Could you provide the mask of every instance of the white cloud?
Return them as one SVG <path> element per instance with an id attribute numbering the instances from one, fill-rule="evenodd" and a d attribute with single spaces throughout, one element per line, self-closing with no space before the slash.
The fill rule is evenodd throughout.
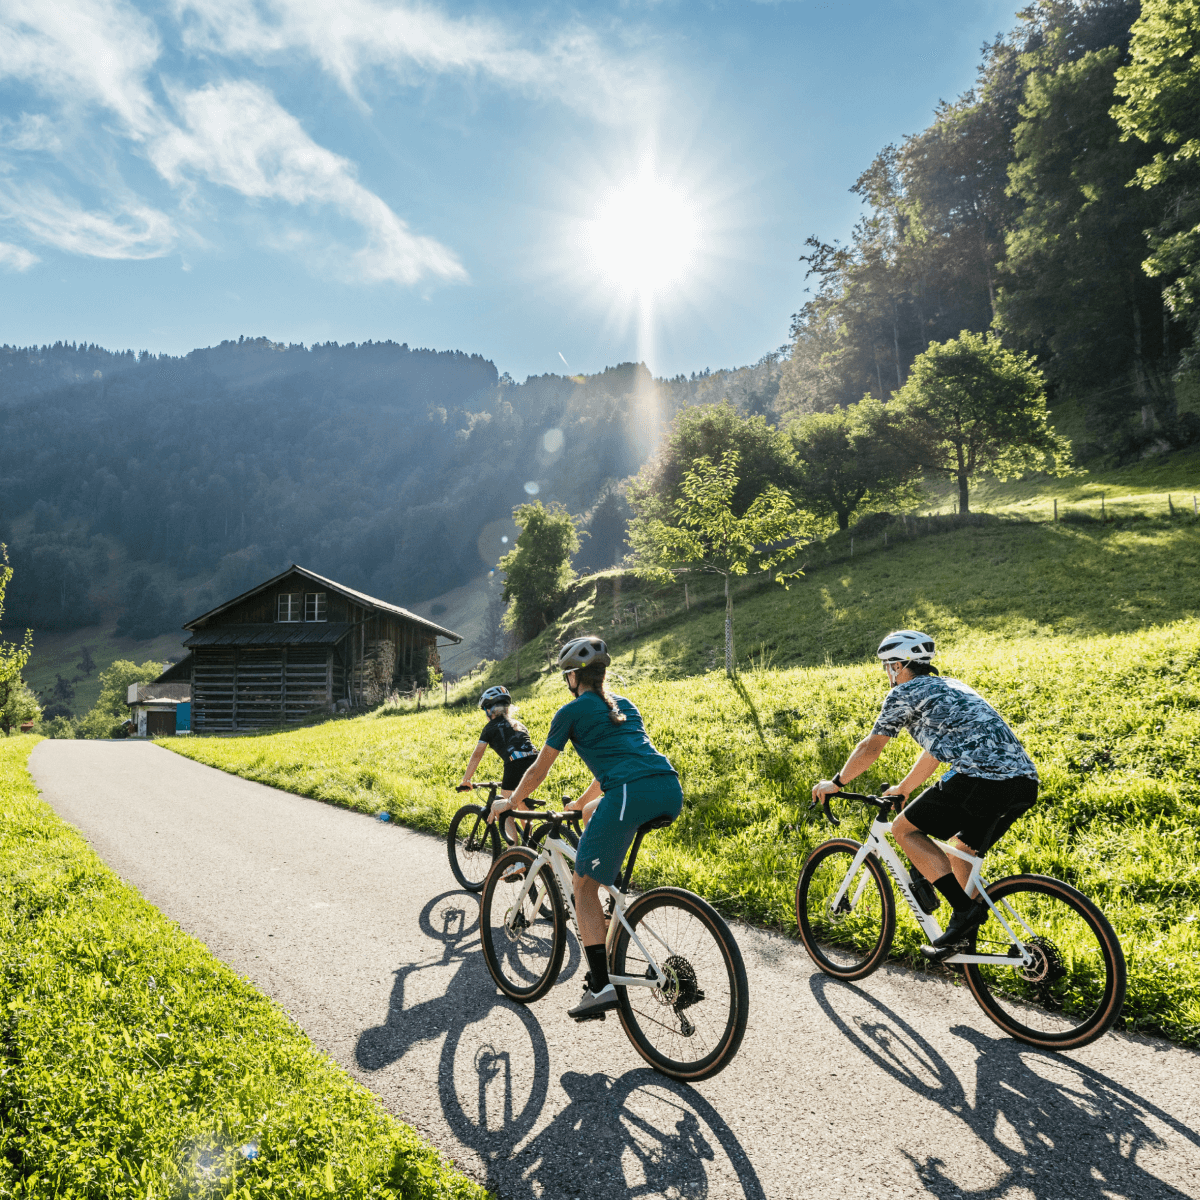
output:
<path id="1" fill-rule="evenodd" d="M 22 272 L 26 271 L 35 264 L 40 261 L 39 257 L 26 249 L 4 242 L 0 242 L 0 266 Z"/>
<path id="2" fill-rule="evenodd" d="M 154 102 L 144 80 L 159 56 L 160 46 L 156 30 L 149 20 L 123 0 L 5 0 L 0 13 L 0 75 L 30 83 L 68 107 L 79 103 L 99 105 L 118 115 L 129 135 L 140 140 L 159 124 Z"/>
<path id="3" fill-rule="evenodd" d="M 427 6 L 356 0 L 175 0 L 177 14 L 188 24 L 184 40 L 194 48 L 261 59 L 299 50 L 311 56 L 357 100 L 359 76 L 369 68 L 383 68 L 401 77 L 422 72 L 481 75 L 531 93 L 548 95 L 610 121 L 642 116 L 653 85 L 644 65 L 611 54 L 594 32 L 578 23 L 553 32 L 531 49 L 499 23 L 478 18 L 452 18 Z"/>
<path id="4" fill-rule="evenodd" d="M 71 253 L 107 259 L 147 259 L 161 256 L 170 250 L 175 240 L 175 230 L 168 215 L 134 200 L 127 201 L 110 212 L 90 211 L 40 185 L 21 185 L 11 181 L 0 182 L 0 218 L 14 222 L 39 241 Z"/>
<path id="5" fill-rule="evenodd" d="M 6 148 L 22 151 L 59 154 L 63 147 L 58 132 L 50 118 L 44 114 L 23 114 L 15 120 L 0 119 L 0 144 Z"/>
<path id="6" fill-rule="evenodd" d="M 368 245 L 348 257 L 344 273 L 365 281 L 392 281 L 409 285 L 429 275 L 452 281 L 466 279 L 465 271 L 454 253 L 433 239 L 416 235 L 381 199 L 358 182 L 351 162 L 312 141 L 299 122 L 264 89 L 247 82 L 228 82 L 172 96 L 183 125 L 155 140 L 148 148 L 149 157 L 164 178 L 178 186 L 194 175 L 255 199 L 278 200 L 293 206 L 309 205 L 330 206 L 365 229 Z"/>

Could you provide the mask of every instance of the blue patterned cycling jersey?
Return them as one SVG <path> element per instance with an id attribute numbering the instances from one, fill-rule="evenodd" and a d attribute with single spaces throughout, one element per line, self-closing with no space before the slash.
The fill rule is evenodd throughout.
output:
<path id="1" fill-rule="evenodd" d="M 893 687 L 888 693 L 872 732 L 892 738 L 905 728 L 920 746 L 936 758 L 964 775 L 995 780 L 1025 776 L 1038 779 L 1036 768 L 1019 741 L 997 711 L 969 686 L 955 679 L 931 675 L 918 677 Z"/>

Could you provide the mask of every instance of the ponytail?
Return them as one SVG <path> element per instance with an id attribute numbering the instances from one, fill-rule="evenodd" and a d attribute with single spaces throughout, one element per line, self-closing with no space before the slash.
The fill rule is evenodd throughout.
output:
<path id="1" fill-rule="evenodd" d="M 604 700 L 609 709 L 609 720 L 615 724 L 622 723 L 627 719 L 620 711 L 615 700 L 606 683 L 606 666 L 598 663 L 593 663 L 576 670 L 576 678 L 579 687 L 592 690 Z"/>

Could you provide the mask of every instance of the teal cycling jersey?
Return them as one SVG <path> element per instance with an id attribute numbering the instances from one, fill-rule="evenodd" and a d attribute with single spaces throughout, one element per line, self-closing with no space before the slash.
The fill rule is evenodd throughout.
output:
<path id="1" fill-rule="evenodd" d="M 629 699 L 619 696 L 613 698 L 626 721 L 614 724 L 605 700 L 595 692 L 586 691 L 557 711 L 544 744 L 560 752 L 571 742 L 585 764 L 606 792 L 621 784 L 653 774 L 676 773 L 670 761 L 656 749 L 646 733 L 640 712 Z"/>

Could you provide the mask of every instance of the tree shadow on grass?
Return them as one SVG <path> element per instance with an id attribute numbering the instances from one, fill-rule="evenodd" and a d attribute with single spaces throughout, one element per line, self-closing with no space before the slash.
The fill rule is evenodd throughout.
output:
<path id="1" fill-rule="evenodd" d="M 877 1067 L 914 1092 L 960 1118 L 1001 1164 L 995 1184 L 976 1190 L 954 1182 L 954 1166 L 937 1157 L 919 1158 L 903 1150 L 922 1186 L 938 1200 L 997 1200 L 1010 1194 L 1034 1196 L 1037 1200 L 1109 1200 L 1114 1195 L 1176 1197 L 1187 1196 L 1138 1165 L 1138 1152 L 1168 1144 L 1160 1127 L 1200 1148 L 1200 1135 L 1105 1074 L 1066 1057 L 958 1025 L 948 1032 L 970 1043 L 978 1053 L 972 1096 L 940 1053 L 897 1013 L 857 987 L 816 975 L 809 981 L 818 1005 L 839 1031 Z M 875 1014 L 867 1018 L 844 1017 L 838 1010 L 838 999 L 849 993 L 872 1008 Z"/>

